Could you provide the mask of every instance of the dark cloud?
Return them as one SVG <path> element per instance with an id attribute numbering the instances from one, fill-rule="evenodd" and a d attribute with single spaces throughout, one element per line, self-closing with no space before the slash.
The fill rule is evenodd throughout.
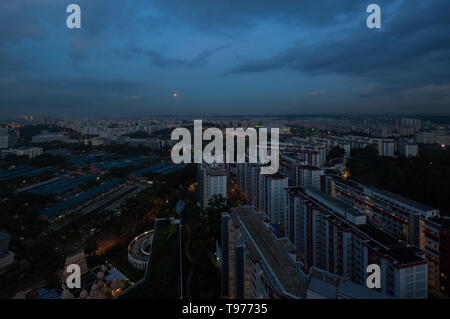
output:
<path id="1" fill-rule="evenodd" d="M 131 45 L 124 49 L 112 49 L 113 53 L 120 58 L 127 60 L 129 60 L 138 56 L 145 56 L 149 58 L 152 65 L 157 67 L 166 68 L 194 68 L 203 66 L 207 64 L 210 57 L 211 57 L 217 52 L 228 47 L 226 46 L 222 46 L 211 50 L 209 49 L 204 50 L 198 54 L 195 58 L 191 59 L 183 59 L 171 58 L 166 56 L 155 50 L 151 49 L 143 49 L 138 47 L 134 45 Z"/>
<path id="2" fill-rule="evenodd" d="M 442 1 L 427 2 L 424 6 L 415 1 L 404 1 L 400 5 L 392 16 L 383 16 L 384 22 L 381 30 L 370 30 L 366 28 L 357 28 L 350 32 L 340 39 L 330 39 L 313 44 L 308 44 L 297 41 L 293 46 L 278 54 L 267 59 L 251 60 L 233 67 L 229 73 L 248 73 L 261 72 L 284 68 L 296 70 L 310 75 L 341 74 L 351 77 L 362 77 L 378 83 L 383 83 L 392 88 L 402 89 L 414 87 L 420 87 L 426 84 L 441 84 L 450 82 L 450 21 L 448 14 L 450 10 L 450 3 Z M 411 5 L 412 2 L 418 6 Z"/>
<path id="3" fill-rule="evenodd" d="M 32 59 L 30 58 L 26 58 L 9 54 L 0 50 L 0 75 L 5 75 L 13 73 L 24 69 L 32 64 Z"/>
<path id="4" fill-rule="evenodd" d="M 44 24 L 40 21 L 38 12 L 43 6 L 47 6 L 45 1 L 40 2 L 36 1 L 16 0 L 2 0 L 0 3 L 0 44 L 8 42 L 13 43 L 19 43 L 25 39 L 42 39 L 45 35 Z"/>
<path id="5" fill-rule="evenodd" d="M 76 91 L 83 91 L 83 90 L 95 92 L 109 92 L 111 93 L 130 90 L 141 87 L 141 83 L 137 81 L 126 80 L 122 79 L 106 78 L 96 77 L 98 78 L 88 77 L 76 77 L 70 78 L 64 77 L 66 78 L 53 78 L 49 79 L 35 78 L 27 78 L 22 80 L 21 83 L 25 86 L 53 90 L 64 89 Z"/>
<path id="6" fill-rule="evenodd" d="M 119 103 L 126 103 L 128 109 L 150 103 L 163 109 L 172 106 L 174 111 L 201 108 L 217 113 L 214 108 L 233 106 L 237 113 L 246 107 L 267 113 L 279 111 L 282 104 L 301 106 L 307 102 L 331 111 L 335 105 L 353 105 L 370 100 L 369 108 L 394 105 L 447 109 L 444 104 L 449 101 L 450 73 L 450 2 L 443 0 L 304 0 L 150 0 L 0 0 L 0 102 L 9 110 L 24 106 L 48 110 L 64 105 L 67 109 L 77 110 L 78 105 L 107 109 L 110 105 L 122 110 Z M 365 26 L 367 4 L 376 2 L 382 7 L 382 30 L 369 30 Z M 71 3 L 80 4 L 82 11 L 82 30 L 66 29 L 66 6 Z M 170 99 L 170 92 L 175 89 L 184 91 L 183 99 Z M 298 87 L 305 84 L 304 88 L 298 93 Z M 333 97 L 338 90 L 340 97 Z"/>
<path id="7" fill-rule="evenodd" d="M 369 1 L 339 0 L 306 1 L 292 0 L 230 0 L 222 1 L 200 0 L 192 0 L 188 1 L 182 0 L 154 0 L 152 3 L 156 9 L 170 17 L 171 21 L 186 23 L 191 25 L 203 32 L 217 31 L 217 29 L 231 29 L 247 27 L 251 26 L 256 21 L 266 21 L 268 20 L 291 24 L 297 24 L 307 26 L 328 26 L 342 20 L 346 16 L 355 14 L 363 11 Z"/>

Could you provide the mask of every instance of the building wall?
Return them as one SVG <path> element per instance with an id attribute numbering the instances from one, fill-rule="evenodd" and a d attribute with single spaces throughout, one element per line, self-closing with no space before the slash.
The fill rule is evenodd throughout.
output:
<path id="1" fill-rule="evenodd" d="M 287 239 L 293 240 L 303 259 L 306 271 L 309 271 L 313 266 L 346 278 L 362 286 L 366 285 L 367 274 L 366 272 L 367 266 L 374 263 L 380 265 L 383 276 L 381 293 L 402 298 L 426 298 L 426 260 L 424 259 L 418 267 L 416 263 L 398 266 L 395 259 L 391 256 L 374 249 L 367 243 L 374 240 L 368 235 L 363 235 L 343 222 L 337 213 L 327 210 L 310 200 L 308 196 L 293 192 L 287 196 L 288 207 L 286 214 L 298 224 L 293 229 L 296 233 L 287 232 Z M 413 277 L 412 282 L 414 286 L 413 290 L 406 290 L 406 284 L 411 282 L 402 277 L 402 273 L 411 271 L 420 273 L 417 277 Z"/>
<path id="2" fill-rule="evenodd" d="M 278 224 L 283 225 L 285 221 L 284 218 L 286 203 L 285 191 L 284 188 L 288 186 L 288 178 L 286 177 L 280 179 L 278 178 L 272 178 L 272 176 L 268 175 L 265 180 L 266 212 L 270 219 L 272 224 Z"/>

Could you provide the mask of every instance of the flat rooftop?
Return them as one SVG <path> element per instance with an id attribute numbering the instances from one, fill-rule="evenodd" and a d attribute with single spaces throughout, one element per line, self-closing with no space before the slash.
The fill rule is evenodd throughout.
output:
<path id="1" fill-rule="evenodd" d="M 390 255 L 401 264 L 421 263 L 426 263 L 426 260 L 420 254 L 424 253 L 418 248 L 413 246 L 403 246 L 405 247 L 401 247 L 395 248 L 390 250 Z"/>
<path id="2" fill-rule="evenodd" d="M 381 190 L 373 187 L 369 187 L 369 189 L 373 190 L 375 192 L 403 203 L 420 210 L 427 211 L 437 210 L 438 209 L 432 207 L 425 204 L 420 203 L 403 196 L 386 190 Z"/>
<path id="3" fill-rule="evenodd" d="M 363 187 L 364 186 L 354 181 L 345 179 L 339 176 L 333 176 L 333 180 L 337 182 L 341 183 L 350 187 L 354 188 L 359 191 L 362 192 L 364 191 Z"/>
<path id="4" fill-rule="evenodd" d="M 421 251 L 419 248 L 412 246 L 408 245 L 404 242 L 399 240 L 374 226 L 369 224 L 364 225 L 360 225 L 356 226 L 359 230 L 368 236 L 371 240 L 367 241 L 365 244 L 375 250 L 383 254 L 388 255 L 395 260 L 396 264 L 401 265 L 409 264 L 414 263 L 426 263 L 425 259 L 420 255 Z"/>
<path id="5" fill-rule="evenodd" d="M 351 180 L 347 180 L 342 178 L 338 176 L 332 177 L 335 181 L 343 184 L 353 188 L 363 193 L 365 188 L 379 194 L 397 201 L 403 203 L 420 210 L 427 211 L 435 210 L 437 209 L 425 204 L 417 202 L 401 195 L 385 190 L 378 189 L 374 187 L 363 185 Z"/>
<path id="6" fill-rule="evenodd" d="M 318 190 L 311 188 L 307 188 L 309 189 L 306 189 L 307 194 L 309 193 L 313 195 L 316 199 L 318 199 L 320 203 L 326 206 L 330 206 L 330 208 L 337 208 L 351 215 L 356 217 L 361 216 L 366 216 L 358 210 L 349 205 L 344 202 L 330 196 Z"/>
<path id="7" fill-rule="evenodd" d="M 253 258 L 257 260 L 265 259 L 282 286 L 288 293 L 301 298 L 305 298 L 308 281 L 307 277 L 303 278 L 300 274 L 295 265 L 290 259 L 287 254 L 292 249 L 288 244 L 286 240 L 277 240 L 271 234 L 271 229 L 264 226 L 264 219 L 267 217 L 262 213 L 256 213 L 252 207 L 239 207 L 230 209 L 230 214 L 235 227 L 242 227 L 242 223 L 252 238 L 247 238 L 248 242 L 249 250 Z"/>
<path id="8" fill-rule="evenodd" d="M 388 299 L 392 298 L 377 291 L 355 283 L 323 270 L 313 267 L 312 266 L 310 273 L 310 280 L 309 289 L 315 292 L 317 292 L 331 299 L 339 298 L 341 296 L 345 296 L 346 298 L 367 299 Z"/>
<path id="9" fill-rule="evenodd" d="M 215 167 L 214 166 L 206 165 L 206 170 L 208 175 L 215 176 L 219 176 L 226 175 L 226 171 L 224 167 L 223 166 L 219 166 Z"/>
<path id="10" fill-rule="evenodd" d="M 343 227 L 345 225 L 359 231 L 367 240 L 365 244 L 375 250 L 394 259 L 398 265 L 408 264 L 413 263 L 424 262 L 424 258 L 419 255 L 420 249 L 413 246 L 410 246 L 369 223 L 356 225 L 348 221 L 341 216 L 335 213 L 335 206 L 353 215 L 357 216 L 364 215 L 362 213 L 347 204 L 314 189 L 309 189 L 305 190 L 300 187 L 288 187 L 288 191 L 296 193 L 308 194 L 309 192 L 312 196 L 312 199 L 329 208 L 336 221 L 341 221 Z"/>

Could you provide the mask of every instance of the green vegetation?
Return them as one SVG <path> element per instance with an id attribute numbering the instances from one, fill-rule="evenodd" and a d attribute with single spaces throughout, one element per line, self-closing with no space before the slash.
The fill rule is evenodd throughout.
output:
<path id="1" fill-rule="evenodd" d="M 182 214 L 183 230 L 183 243 L 185 251 L 183 262 L 183 276 L 185 284 L 185 296 L 192 298 L 216 298 L 219 296 L 220 284 L 219 270 L 213 262 L 212 257 L 216 249 L 215 245 L 219 230 L 217 221 L 220 221 L 220 207 L 224 207 L 225 200 L 221 197 L 215 197 L 211 202 L 218 206 L 210 207 L 208 215 L 201 211 L 196 202 L 195 194 L 186 193 L 181 199 L 187 204 Z"/>
<path id="2" fill-rule="evenodd" d="M 17 290 L 17 285 L 21 285 L 26 281 L 46 280 L 47 284 L 46 287 L 50 289 L 60 288 L 60 282 L 55 273 L 56 271 L 60 269 L 64 263 L 64 256 L 59 250 L 55 249 L 54 243 L 48 238 L 42 238 L 36 241 L 25 243 L 23 240 L 15 244 L 15 249 L 21 253 L 14 258 L 24 262 L 13 266 L 8 274 L 8 275 L 0 278 L 0 285 L 4 294 L 11 294 Z M 0 298 L 7 298 L 12 297 L 9 295 L 1 295 Z M 23 259 L 25 255 L 27 259 Z"/>
<path id="3" fill-rule="evenodd" d="M 144 271 L 137 269 L 132 266 L 128 260 L 127 252 L 128 244 L 132 239 L 130 235 L 128 242 L 125 240 L 115 245 L 107 250 L 104 254 L 100 255 L 91 255 L 87 257 L 87 262 L 89 267 L 93 267 L 102 264 L 110 264 L 116 268 L 132 281 L 135 282 L 141 279 L 144 275 Z"/>
<path id="4" fill-rule="evenodd" d="M 331 149 L 329 153 L 328 152 L 327 160 L 329 160 L 337 158 L 341 158 L 345 156 L 345 150 L 342 148 L 338 146 L 337 146 L 332 149 Z"/>
<path id="5" fill-rule="evenodd" d="M 144 131 L 137 131 L 132 133 L 123 135 L 123 136 L 127 136 L 131 138 L 133 138 L 142 139 L 147 138 L 151 136 L 150 134 Z"/>
<path id="6" fill-rule="evenodd" d="M 16 194 L 10 194 L 8 200 L 0 202 L 0 225 L 10 233 L 23 237 L 36 236 L 42 232 L 46 225 L 39 222 L 36 219 L 40 210 L 44 208 L 54 197 L 51 195 L 47 196 L 30 193 L 20 193 Z"/>
<path id="7" fill-rule="evenodd" d="M 2 159 L 2 163 L 1 168 L 6 169 L 12 165 L 17 166 L 29 166 L 38 168 L 39 167 L 46 167 L 63 168 L 67 168 L 68 164 L 63 156 L 57 156 L 47 153 L 44 154 L 31 159 L 26 156 L 7 155 Z"/>
<path id="8" fill-rule="evenodd" d="M 31 141 L 32 137 L 41 133 L 41 131 L 46 130 L 50 132 L 57 132 L 60 130 L 55 126 L 46 125 L 42 124 L 37 124 L 39 125 L 27 125 L 20 128 L 19 131 L 20 138 L 27 142 Z"/>
<path id="9" fill-rule="evenodd" d="M 185 184 L 195 179 L 195 165 L 181 171 L 185 179 L 180 179 L 180 174 L 163 176 L 157 180 L 158 194 L 165 194 L 161 191 L 166 190 L 170 193 L 177 192 L 176 196 L 170 197 L 164 201 L 158 212 L 157 218 L 178 217 L 173 209 L 178 201 L 182 200 L 186 204 L 181 216 L 182 223 L 183 283 L 185 298 L 215 298 L 219 297 L 220 279 L 219 272 L 215 260 L 216 240 L 219 234 L 220 213 L 228 209 L 227 204 L 234 204 L 237 199 L 228 201 L 220 196 L 215 196 L 210 202 L 210 206 L 207 211 L 201 211 L 197 204 L 195 192 L 190 192 L 187 187 L 179 187 L 180 183 Z M 177 226 L 172 224 L 168 221 L 159 222 L 153 245 L 153 250 L 149 276 L 148 280 L 126 293 L 122 298 L 178 298 L 179 280 L 179 263 L 178 256 L 179 252 Z"/>
<path id="10" fill-rule="evenodd" d="M 400 157 L 396 158 L 380 157 L 376 155 L 376 151 L 372 147 L 365 150 L 355 150 L 352 154 L 352 158 L 350 162 L 350 179 L 354 180 L 366 185 L 388 190 L 427 205 L 440 209 L 442 215 L 450 215 L 450 201 L 448 200 L 450 192 L 450 154 L 450 149 L 443 149 L 437 145 L 433 146 L 420 145 L 419 150 L 419 156 L 411 158 Z"/>
<path id="11" fill-rule="evenodd" d="M 122 298 L 160 298 L 175 299 L 178 297 L 179 275 L 179 265 L 178 242 L 177 229 L 176 225 L 172 225 L 169 220 L 158 221 L 153 242 L 153 248 L 151 257 L 151 261 L 148 280 L 147 280 L 139 286 L 125 294 Z"/>
<path id="12" fill-rule="evenodd" d="M 34 261 L 34 265 L 37 271 L 44 279 L 49 280 L 53 277 L 54 273 L 58 270 L 61 269 L 64 264 L 64 257 L 62 253 L 55 249 L 55 245 L 51 239 L 47 238 L 41 238 L 37 244 L 30 247 L 25 247 L 25 255 L 30 256 L 29 258 Z"/>

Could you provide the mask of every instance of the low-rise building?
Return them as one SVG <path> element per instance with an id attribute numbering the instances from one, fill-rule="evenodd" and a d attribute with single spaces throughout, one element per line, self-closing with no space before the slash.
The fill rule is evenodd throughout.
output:
<path id="1" fill-rule="evenodd" d="M 48 130 L 44 130 L 38 135 L 36 135 L 32 137 L 32 143 L 43 143 L 55 141 L 60 141 L 64 142 L 68 141 L 70 137 L 67 135 L 56 132 L 49 132 Z"/>
<path id="2" fill-rule="evenodd" d="M 198 171 L 197 182 L 198 180 L 198 203 L 201 209 L 207 209 L 209 200 L 215 195 L 220 195 L 224 198 L 227 198 L 227 173 L 224 164 L 211 163 L 213 164 L 201 163 L 203 164 L 199 164 Z"/>
<path id="3" fill-rule="evenodd" d="M 21 147 L 19 148 L 12 148 L 4 150 L 1 151 L 2 157 L 9 155 L 24 156 L 28 156 L 29 158 L 33 158 L 37 156 L 39 156 L 43 154 L 43 148 L 39 147 Z"/>

